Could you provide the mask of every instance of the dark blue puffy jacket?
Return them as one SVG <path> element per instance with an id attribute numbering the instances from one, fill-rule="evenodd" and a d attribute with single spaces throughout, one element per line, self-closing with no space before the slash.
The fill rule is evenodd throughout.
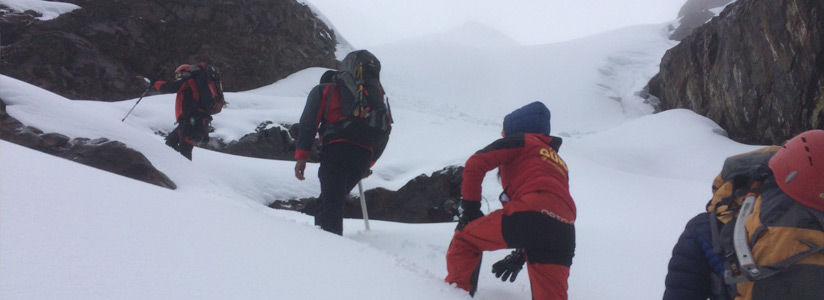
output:
<path id="1" fill-rule="evenodd" d="M 718 299 L 713 293 L 713 273 L 719 275 L 723 274 L 723 262 L 713 253 L 709 213 L 701 213 L 689 221 L 673 250 L 672 256 L 668 266 L 668 272 L 665 282 L 666 289 L 663 298 L 665 300 L 695 300 Z"/>

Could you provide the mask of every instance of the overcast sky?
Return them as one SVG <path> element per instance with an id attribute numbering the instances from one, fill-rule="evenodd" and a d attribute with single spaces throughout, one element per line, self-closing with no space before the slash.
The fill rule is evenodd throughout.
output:
<path id="1" fill-rule="evenodd" d="M 475 21 L 494 27 L 521 44 L 538 44 L 564 41 L 637 24 L 655 24 L 675 20 L 679 10 L 686 0 L 464 0 L 417 0 L 413 1 L 391 0 L 304 0 L 317 8 L 330 19 L 347 40 L 357 47 L 371 46 L 431 33 L 446 31 L 471 21 Z M 372 8 L 385 13 L 380 14 L 371 12 Z"/>

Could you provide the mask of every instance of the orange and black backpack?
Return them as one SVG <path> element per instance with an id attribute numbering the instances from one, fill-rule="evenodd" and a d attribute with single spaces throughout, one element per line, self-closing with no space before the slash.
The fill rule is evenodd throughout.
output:
<path id="1" fill-rule="evenodd" d="M 211 115 L 213 115 L 221 112 L 223 107 L 227 105 L 223 93 L 222 83 L 220 79 L 220 72 L 213 66 L 204 62 L 190 66 L 190 75 L 195 81 L 198 91 L 198 104 L 200 109 Z"/>
<path id="2" fill-rule="evenodd" d="M 716 178 L 713 185 L 713 199 L 706 205 L 710 216 L 713 250 L 724 263 L 724 278 L 716 278 L 714 285 L 715 294 L 721 299 L 738 300 L 792 299 L 797 300 L 824 299 L 824 217 L 824 212 L 803 205 L 789 196 L 781 190 L 769 166 L 769 161 L 781 147 L 774 146 L 728 158 L 725 162 L 722 171 Z"/>

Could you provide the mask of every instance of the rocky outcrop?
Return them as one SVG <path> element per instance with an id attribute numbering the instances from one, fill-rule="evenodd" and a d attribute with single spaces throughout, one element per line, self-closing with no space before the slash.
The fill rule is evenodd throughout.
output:
<path id="1" fill-rule="evenodd" d="M 463 167 L 452 166 L 433 173 L 429 176 L 421 175 L 412 180 L 397 191 L 391 191 L 381 188 L 364 191 L 369 219 L 411 223 L 451 222 L 456 218 L 461 197 L 461 188 Z M 311 215 L 315 215 L 317 198 L 304 198 L 306 199 L 278 200 L 269 205 L 273 208 L 299 211 Z M 361 206 L 359 197 L 346 196 L 344 218 L 362 218 Z"/>
<path id="2" fill-rule="evenodd" d="M 137 98 L 148 86 L 142 77 L 158 80 L 171 80 L 173 70 L 180 64 L 207 61 L 220 69 L 225 91 L 246 90 L 270 84 L 295 72 L 310 67 L 337 67 L 337 62 L 334 56 L 336 41 L 334 33 L 310 11 L 309 7 L 294 0 L 150 0 L 144 1 L 122 0 L 62 0 L 82 7 L 48 21 L 41 21 L 35 18 L 34 12 L 0 12 L 0 27 L 3 31 L 0 73 L 31 83 L 71 99 L 105 100 L 109 101 Z"/>
<path id="3" fill-rule="evenodd" d="M 816 0 L 787 0 L 775 1 L 739 0 L 726 8 L 721 15 L 695 31 L 678 45 L 668 51 L 662 59 L 659 73 L 649 82 L 649 92 L 660 101 L 658 109 L 688 108 L 713 120 L 726 130 L 733 140 L 750 144 L 779 144 L 798 133 L 815 128 L 824 128 L 824 26 L 824 2 Z"/>
<path id="4" fill-rule="evenodd" d="M 680 25 L 673 32 L 669 38 L 673 40 L 680 41 L 690 35 L 694 29 L 700 27 L 715 16 L 715 14 L 709 10 L 712 9 L 724 6 L 735 0 L 688 0 L 679 11 L 678 16 L 680 19 Z"/>
<path id="5" fill-rule="evenodd" d="M 170 189 L 176 189 L 176 184 L 164 174 L 156 169 L 144 155 L 120 142 L 103 139 L 95 139 L 79 138 L 71 139 L 65 135 L 54 133 L 45 133 L 34 127 L 26 126 L 6 113 L 5 103 L 0 100 L 0 138 L 16 144 L 103 170 Z"/>
<path id="6" fill-rule="evenodd" d="M 274 124 L 270 121 L 266 121 L 259 125 L 254 133 L 247 134 L 238 140 L 228 142 L 215 138 L 211 138 L 208 143 L 203 143 L 197 146 L 210 150 L 230 154 L 249 157 L 268 159 L 287 160 L 294 160 L 294 156 L 296 151 L 296 141 L 293 137 L 298 136 L 300 124 Z M 308 162 L 319 162 L 319 142 L 316 138 L 309 152 Z M 166 135 L 169 133 L 164 133 L 161 135 Z"/>

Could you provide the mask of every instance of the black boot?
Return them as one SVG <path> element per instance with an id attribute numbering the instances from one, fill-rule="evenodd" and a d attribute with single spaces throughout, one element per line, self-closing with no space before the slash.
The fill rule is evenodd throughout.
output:
<path id="1" fill-rule="evenodd" d="M 176 151 L 179 151 L 179 145 L 178 147 L 180 140 L 179 131 L 179 127 L 177 127 L 171 132 L 169 134 L 166 138 L 165 144 L 172 148 Z"/>

